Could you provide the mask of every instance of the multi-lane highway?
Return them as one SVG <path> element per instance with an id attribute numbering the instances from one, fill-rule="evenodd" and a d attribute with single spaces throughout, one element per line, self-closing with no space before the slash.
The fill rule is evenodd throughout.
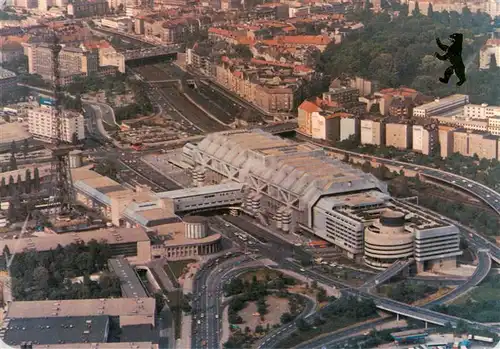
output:
<path id="1" fill-rule="evenodd" d="M 206 132 L 215 132 L 230 129 L 209 116 L 185 97 L 180 90 L 179 81 L 182 85 L 184 78 L 179 76 L 181 74 L 174 69 L 165 70 L 164 66 L 150 65 L 135 68 L 135 71 L 143 77 L 145 81 L 151 88 L 151 93 L 153 97 L 153 101 L 160 104 L 162 108 L 175 116 L 180 117 L 182 121 L 189 121 L 196 129 Z M 167 81 L 165 82 L 153 82 L 155 81 Z"/>

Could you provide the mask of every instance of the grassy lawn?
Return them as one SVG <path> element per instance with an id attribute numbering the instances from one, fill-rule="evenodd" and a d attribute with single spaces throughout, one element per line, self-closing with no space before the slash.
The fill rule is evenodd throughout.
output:
<path id="1" fill-rule="evenodd" d="M 173 261 L 169 262 L 163 267 L 165 271 L 174 285 L 174 286 L 178 287 L 178 278 L 182 275 L 184 270 L 188 264 L 197 262 L 196 261 L 196 260 L 191 259 L 189 260 Z"/>
<path id="2" fill-rule="evenodd" d="M 277 272 L 279 271 L 264 269 L 260 269 L 262 270 L 253 271 L 246 273 L 242 274 L 239 278 L 245 281 L 252 282 L 253 278 L 255 275 L 258 281 L 263 281 L 267 278 L 268 280 L 272 280 L 282 274 L 283 273 Z"/>
<path id="3" fill-rule="evenodd" d="M 488 286 L 478 286 L 471 292 L 455 300 L 452 304 L 465 304 L 469 299 L 476 302 L 483 302 L 489 301 L 500 300 L 500 293 L 497 288 L 492 287 Z"/>
<path id="4" fill-rule="evenodd" d="M 333 332 L 346 327 L 365 321 L 377 318 L 379 316 L 374 316 L 370 318 L 359 320 L 340 316 L 332 319 L 321 325 L 313 327 L 307 331 L 300 331 L 298 330 L 293 333 L 287 338 L 279 343 L 277 346 L 279 348 L 291 348 L 299 344 L 312 339 L 318 336 Z"/>

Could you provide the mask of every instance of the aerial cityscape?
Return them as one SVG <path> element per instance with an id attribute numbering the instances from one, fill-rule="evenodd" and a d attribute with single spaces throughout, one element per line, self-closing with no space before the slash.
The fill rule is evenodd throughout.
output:
<path id="1" fill-rule="evenodd" d="M 45 349 L 372 349 L 500 349 L 500 0 L 412 0 L 236 0 L 0 0 L 0 348 Z"/>

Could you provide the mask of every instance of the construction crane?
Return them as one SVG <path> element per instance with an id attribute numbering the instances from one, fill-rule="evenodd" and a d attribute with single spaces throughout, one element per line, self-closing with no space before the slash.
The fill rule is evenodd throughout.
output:
<path id="1" fill-rule="evenodd" d="M 53 38 L 51 48 L 52 56 L 53 90 L 54 97 L 53 106 L 52 128 L 51 141 L 48 147 L 52 153 L 51 176 L 51 200 L 58 209 L 59 215 L 69 215 L 73 209 L 74 195 L 72 180 L 69 162 L 69 153 L 76 147 L 68 142 L 63 141 L 63 117 L 61 104 L 63 95 L 61 89 L 59 55 L 62 49 L 56 31 L 53 31 Z"/>

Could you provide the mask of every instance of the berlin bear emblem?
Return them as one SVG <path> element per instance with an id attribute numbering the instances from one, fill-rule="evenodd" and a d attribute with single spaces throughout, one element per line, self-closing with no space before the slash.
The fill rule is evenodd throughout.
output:
<path id="1" fill-rule="evenodd" d="M 446 84 L 454 73 L 458 78 L 457 86 L 461 86 L 466 80 L 465 73 L 465 66 L 462 59 L 462 54 L 463 34 L 458 33 L 454 33 L 449 36 L 452 42 L 450 46 L 441 43 L 440 39 L 436 37 L 436 42 L 438 46 L 441 50 L 445 51 L 445 55 L 440 55 L 437 51 L 434 55 L 440 60 L 444 61 L 448 60 L 452 65 L 446 69 L 443 77 L 438 80 Z"/>

